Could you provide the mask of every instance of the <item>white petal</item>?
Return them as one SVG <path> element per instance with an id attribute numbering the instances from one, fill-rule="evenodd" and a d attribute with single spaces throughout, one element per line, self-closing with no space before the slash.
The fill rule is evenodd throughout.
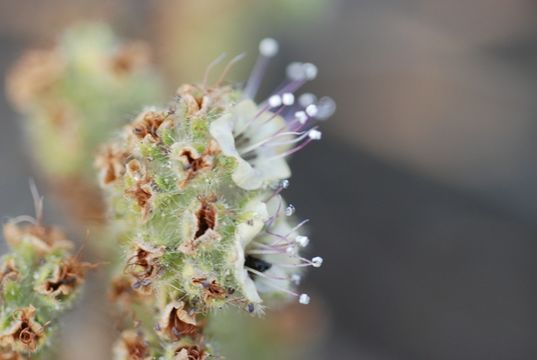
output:
<path id="1" fill-rule="evenodd" d="M 209 131 L 211 135 L 218 143 L 221 149 L 224 154 L 229 156 L 240 157 L 235 147 L 235 142 L 233 134 L 233 118 L 231 114 L 225 114 L 211 123 Z"/>

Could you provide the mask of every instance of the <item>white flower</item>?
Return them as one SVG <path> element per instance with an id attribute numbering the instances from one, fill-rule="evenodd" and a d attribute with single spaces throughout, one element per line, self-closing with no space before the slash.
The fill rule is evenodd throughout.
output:
<path id="1" fill-rule="evenodd" d="M 210 132 L 219 145 L 224 155 L 230 156 L 236 159 L 238 164 L 232 175 L 234 182 L 240 187 L 247 190 L 255 190 L 277 181 L 287 178 L 291 175 L 289 167 L 285 159 L 285 153 L 289 148 L 292 135 L 287 129 L 286 121 L 281 117 L 268 111 L 261 111 L 252 100 L 243 100 L 226 113 L 211 123 Z"/>
<path id="2" fill-rule="evenodd" d="M 245 221 L 237 225 L 235 233 L 235 252 L 233 255 L 233 260 L 235 277 L 239 285 L 242 292 L 248 301 L 252 303 L 261 303 L 262 301 L 257 291 L 254 281 L 251 279 L 245 266 L 245 249 L 252 240 L 261 232 L 268 217 L 267 209 L 265 204 L 257 200 L 252 200 L 245 207 Z"/>

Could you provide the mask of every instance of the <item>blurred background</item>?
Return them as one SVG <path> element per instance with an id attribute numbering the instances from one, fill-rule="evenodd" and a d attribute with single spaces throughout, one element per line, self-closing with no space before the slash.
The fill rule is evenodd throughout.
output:
<path id="1" fill-rule="evenodd" d="M 242 82 L 253 64 L 258 41 L 268 35 L 280 40 L 281 54 L 270 66 L 263 96 L 281 81 L 288 61 L 311 61 L 321 69 L 318 77 L 306 90 L 333 97 L 339 106 L 335 115 L 322 126 L 324 138 L 292 158 L 294 174 L 286 194 L 302 217 L 311 218 L 312 253 L 324 256 L 326 266 L 310 273 L 304 286 L 313 294 L 313 304 L 322 336 L 311 347 L 307 359 L 420 360 L 467 359 L 536 359 L 537 351 L 537 165 L 534 160 L 537 149 L 537 2 L 527 0 L 293 0 L 253 1 L 240 0 L 128 1 L 41 0 L 35 1 L 0 2 L 0 72 L 4 78 L 7 70 L 26 48 L 50 46 L 65 27 L 78 21 L 99 20 L 109 22 L 122 37 L 147 40 L 153 49 L 155 63 L 165 72 L 171 96 L 179 83 L 200 81 L 207 65 L 221 53 L 235 54 L 246 50 L 247 56 L 229 77 Z M 39 177 L 23 141 L 20 120 L 3 95 L 0 99 L 0 217 L 34 212 L 27 179 Z M 47 220 L 63 223 L 65 215 L 53 202 L 47 202 Z M 92 315 L 89 320 L 79 312 L 70 314 L 70 322 L 107 322 L 107 315 Z M 88 359 L 107 358 L 108 350 L 98 346 L 87 348 Z M 67 333 L 67 344 L 80 344 L 80 336 Z M 100 332 L 96 327 L 83 340 L 85 344 Z M 91 302 L 84 308 L 91 314 Z"/>

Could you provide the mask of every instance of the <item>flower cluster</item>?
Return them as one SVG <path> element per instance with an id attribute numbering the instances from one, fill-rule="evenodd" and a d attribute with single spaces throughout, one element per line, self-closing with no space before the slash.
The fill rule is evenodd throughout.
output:
<path id="1" fill-rule="evenodd" d="M 4 236 L 11 250 L 0 259 L 0 351 L 4 354 L 10 354 L 9 359 L 23 359 L 33 353 L 39 352 L 51 339 L 50 335 L 63 312 L 70 307 L 77 296 L 84 281 L 87 270 L 95 266 L 81 261 L 71 251 L 73 245 L 58 227 L 44 225 L 41 220 L 41 199 L 37 204 L 38 213 L 35 219 L 28 216 L 21 216 L 8 221 L 3 228 Z"/>
<path id="2" fill-rule="evenodd" d="M 7 77 L 7 93 L 12 103 L 25 117 L 27 131 L 36 161 L 45 174 L 53 179 L 78 176 L 93 180 L 92 164 L 96 147 L 124 122 L 125 113 L 140 111 L 142 104 L 160 99 L 162 85 L 149 61 L 149 51 L 145 44 L 140 42 L 121 43 L 105 25 L 87 24 L 75 27 L 65 32 L 57 45 L 51 49 L 28 51 L 15 65 Z"/>
<path id="3" fill-rule="evenodd" d="M 290 171 L 286 158 L 311 142 L 322 138 L 315 122 L 328 117 L 334 109 L 334 102 L 328 98 L 316 99 L 311 93 L 295 98 L 295 94 L 302 85 L 316 76 L 316 68 L 313 64 L 293 63 L 288 69 L 288 79 L 267 99 L 259 104 L 253 101 L 269 58 L 276 54 L 278 46 L 273 39 L 264 39 L 260 45 L 260 55 L 253 72 L 244 89 L 223 85 L 219 79 L 215 84 L 187 85 L 179 88 L 174 102 L 167 108 L 147 108 L 128 125 L 115 141 L 104 147 L 96 162 L 101 174 L 100 179 L 107 196 L 111 215 L 117 227 L 121 228 L 120 244 L 124 252 L 124 260 L 112 290 L 114 298 L 146 310 L 139 320 L 147 325 L 143 331 L 127 330 L 118 342 L 116 354 L 128 354 L 133 351 L 174 359 L 206 359 L 209 349 L 203 331 L 207 313 L 231 306 L 239 307 L 251 313 L 261 314 L 266 306 L 294 297 L 306 305 L 310 300 L 308 295 L 295 292 L 302 268 L 310 266 L 321 267 L 322 257 L 305 258 L 300 255 L 300 249 L 308 245 L 309 239 L 301 231 L 306 221 L 298 222 L 294 219 L 294 207 L 283 200 L 281 193 L 289 184 Z M 168 344 L 161 354 L 151 346 L 152 342 L 159 344 L 163 339 Z M 157 317 L 146 316 L 157 308 Z M 235 57 L 224 72 L 235 62 Z M 118 355 L 122 360 L 130 357 Z"/>

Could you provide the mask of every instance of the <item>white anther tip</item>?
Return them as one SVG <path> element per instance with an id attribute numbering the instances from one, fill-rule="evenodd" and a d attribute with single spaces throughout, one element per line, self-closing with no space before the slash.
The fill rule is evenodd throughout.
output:
<path id="1" fill-rule="evenodd" d="M 303 80 L 305 79 L 307 75 L 306 75 L 305 71 L 304 64 L 303 64 L 299 62 L 293 62 L 288 65 L 286 69 L 286 73 L 288 78 L 294 81 Z"/>
<path id="2" fill-rule="evenodd" d="M 320 120 L 324 120 L 332 116 L 336 109 L 336 104 L 334 100 L 332 98 L 328 97 L 324 97 L 319 100 L 319 101 L 317 105 L 318 109 L 317 113 L 315 117 Z"/>
<path id="3" fill-rule="evenodd" d="M 295 117 L 299 122 L 301 125 L 305 124 L 308 118 L 305 112 L 303 111 L 299 111 L 295 113 Z"/>
<path id="4" fill-rule="evenodd" d="M 301 276 L 298 274 L 292 274 L 291 276 L 291 280 L 295 285 L 299 285 L 301 280 Z"/>
<path id="5" fill-rule="evenodd" d="M 307 236 L 297 235 L 295 239 L 296 243 L 300 245 L 302 247 L 306 247 L 309 243 L 310 240 L 309 239 Z"/>
<path id="6" fill-rule="evenodd" d="M 318 111 L 318 107 L 314 104 L 311 104 L 307 106 L 305 110 L 307 115 L 311 117 L 315 116 L 316 115 Z"/>
<path id="7" fill-rule="evenodd" d="M 305 74 L 306 79 L 311 80 L 315 79 L 318 73 L 318 71 L 317 66 L 311 63 L 304 63 L 303 66 L 304 76 Z"/>
<path id="8" fill-rule="evenodd" d="M 271 57 L 275 56 L 278 52 L 279 48 L 279 44 L 278 43 L 275 39 L 271 38 L 264 38 L 259 44 L 259 51 L 261 55 L 267 57 Z"/>
<path id="9" fill-rule="evenodd" d="M 284 93 L 282 96 L 282 101 L 284 105 L 289 106 L 294 104 L 295 98 L 293 94 L 291 93 Z"/>
<path id="10" fill-rule="evenodd" d="M 310 303 L 310 299 L 309 295 L 305 294 L 301 294 L 299 297 L 299 303 L 302 304 L 306 305 Z"/>
<path id="11" fill-rule="evenodd" d="M 292 246 L 290 246 L 286 248 L 286 253 L 289 255 L 295 255 L 296 253 L 296 248 Z"/>
<path id="12" fill-rule="evenodd" d="M 315 257 L 311 260 L 312 266 L 313 266 L 317 268 L 321 267 L 321 266 L 323 262 L 323 258 L 321 257 Z"/>
<path id="13" fill-rule="evenodd" d="M 270 95 L 268 102 L 270 107 L 272 108 L 279 107 L 282 103 L 282 98 L 278 95 L 272 95 L 271 97 Z"/>
<path id="14" fill-rule="evenodd" d="M 289 204 L 285 210 L 285 214 L 286 216 L 290 216 L 294 214 L 295 212 L 295 207 L 291 204 Z"/>
<path id="15" fill-rule="evenodd" d="M 315 140 L 320 140 L 322 136 L 322 134 L 319 130 L 313 129 L 309 131 L 308 135 L 310 139 Z"/>
<path id="16" fill-rule="evenodd" d="M 281 181 L 281 186 L 283 189 L 287 189 L 290 185 L 290 181 L 286 179 L 285 179 Z"/>
<path id="17" fill-rule="evenodd" d="M 317 101 L 317 97 L 314 94 L 310 93 L 305 93 L 301 95 L 300 96 L 298 101 L 301 106 L 305 108 L 306 107 L 316 102 Z"/>

